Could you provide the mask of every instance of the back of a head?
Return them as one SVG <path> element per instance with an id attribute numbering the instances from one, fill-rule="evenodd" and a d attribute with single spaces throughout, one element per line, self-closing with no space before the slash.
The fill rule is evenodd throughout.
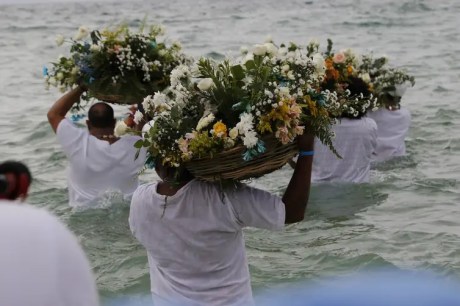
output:
<path id="1" fill-rule="evenodd" d="M 100 102 L 91 106 L 88 112 L 88 118 L 91 125 L 96 128 L 109 128 L 113 127 L 115 123 L 114 112 L 113 108 L 106 103 Z"/>
<path id="2" fill-rule="evenodd" d="M 3 175 L 12 174 L 14 178 L 13 181 L 5 177 L 2 181 L 0 185 L 1 188 L 0 193 L 0 198 L 5 198 L 10 200 L 14 200 L 20 197 L 25 197 L 27 194 L 29 186 L 32 181 L 32 177 L 30 172 L 27 166 L 20 162 L 12 161 L 7 161 L 0 164 L 0 175 L 5 176 Z M 8 187 L 13 186 L 12 189 Z"/>

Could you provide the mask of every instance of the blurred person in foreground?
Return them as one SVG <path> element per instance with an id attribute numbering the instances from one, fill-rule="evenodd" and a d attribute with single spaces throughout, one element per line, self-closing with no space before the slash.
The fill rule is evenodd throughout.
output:
<path id="1" fill-rule="evenodd" d="M 156 161 L 156 171 L 161 181 L 140 186 L 133 195 L 129 219 L 130 227 L 134 235 L 147 250 L 150 272 L 152 297 L 156 305 L 253 305 L 250 277 L 243 235 L 243 227 L 253 227 L 271 230 L 282 230 L 285 225 L 303 220 L 309 196 L 314 137 L 306 133 L 297 139 L 300 151 L 298 161 L 290 181 L 282 198 L 267 192 L 241 184 L 225 188 L 218 183 L 210 183 L 195 179 L 186 169 L 163 166 L 161 160 Z"/>
<path id="2" fill-rule="evenodd" d="M 139 140 L 139 136 L 129 135 L 118 137 L 114 135 L 116 121 L 112 107 L 105 103 L 96 103 L 91 106 L 88 112 L 87 129 L 77 127 L 73 122 L 66 118 L 66 115 L 71 108 L 80 98 L 85 89 L 80 86 L 67 93 L 55 102 L 47 114 L 48 120 L 52 128 L 56 133 L 58 141 L 69 160 L 68 178 L 69 204 L 73 207 L 88 207 L 95 206 L 106 191 L 119 191 L 129 200 L 132 194 L 138 186 L 138 174 L 143 167 L 146 152 L 143 148 L 140 153 L 139 158 L 135 159 L 136 151 L 133 144 Z"/>
<path id="3" fill-rule="evenodd" d="M 25 200 L 32 177 L 26 166 L 17 162 L 5 162 L 0 165 L 0 246 L 0 305 L 11 306 L 55 306 L 95 306 L 99 305 L 96 285 L 88 262 L 84 253 L 73 234 L 55 217 L 44 210 L 30 206 L 26 204 L 18 205 L 15 200 Z"/>
<path id="4" fill-rule="evenodd" d="M 401 99 L 407 88 L 407 86 L 403 84 L 395 86 L 395 89 L 384 93 L 378 98 L 383 107 L 374 112 L 369 112 L 368 116 L 376 122 L 378 128 L 377 135 L 377 146 L 372 159 L 377 162 L 383 162 L 395 157 L 405 156 L 406 154 L 405 138 L 406 138 L 410 127 L 411 117 L 409 110 L 400 105 Z"/>

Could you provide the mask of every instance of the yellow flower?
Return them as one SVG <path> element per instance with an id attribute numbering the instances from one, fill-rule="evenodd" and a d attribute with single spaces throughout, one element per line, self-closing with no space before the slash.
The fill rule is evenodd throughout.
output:
<path id="1" fill-rule="evenodd" d="M 236 127 L 232 128 L 229 132 L 229 134 L 230 138 L 234 140 L 238 136 L 239 132 L 237 128 Z"/>
<path id="2" fill-rule="evenodd" d="M 311 100 L 310 96 L 304 96 L 305 101 L 311 114 L 313 117 L 317 117 L 318 113 L 318 108 L 317 110 L 316 104 L 315 102 Z"/>
<path id="3" fill-rule="evenodd" d="M 226 137 L 227 135 L 227 128 L 225 124 L 220 121 L 219 121 L 215 123 L 213 127 L 214 133 L 217 137 Z"/>
<path id="4" fill-rule="evenodd" d="M 352 74 L 354 70 L 352 66 L 350 64 L 347 68 L 347 72 L 349 76 L 350 75 Z"/>
<path id="5" fill-rule="evenodd" d="M 262 134 L 266 132 L 273 133 L 273 131 L 270 124 L 269 119 L 265 116 L 263 116 L 260 121 L 258 125 L 258 129 L 261 134 L 262 132 Z"/>

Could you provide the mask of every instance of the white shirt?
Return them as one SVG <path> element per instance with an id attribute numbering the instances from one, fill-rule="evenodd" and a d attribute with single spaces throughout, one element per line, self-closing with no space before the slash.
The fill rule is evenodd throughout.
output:
<path id="1" fill-rule="evenodd" d="M 99 305 L 96 285 L 87 260 L 74 235 L 56 218 L 44 210 L 16 202 L 0 201 L 0 305 L 11 306 L 52 306 L 94 306 Z"/>
<path id="2" fill-rule="evenodd" d="M 385 108 L 382 108 L 374 112 L 368 114 L 370 118 L 374 119 L 377 125 L 378 129 L 377 147 L 374 155 L 373 160 L 380 162 L 390 159 L 393 157 L 402 156 L 406 155 L 405 139 L 409 130 L 411 119 L 410 112 L 405 108 L 400 107 L 402 109 L 391 111 Z"/>
<path id="3" fill-rule="evenodd" d="M 242 228 L 248 226 L 278 231 L 284 227 L 285 217 L 285 207 L 280 198 L 265 191 L 243 185 L 223 193 L 218 184 L 208 183 L 196 180 L 192 180 L 178 191 L 174 196 L 166 197 L 157 193 L 157 183 L 140 186 L 133 195 L 129 220 L 132 232 L 147 250 L 150 270 L 152 296 L 156 305 L 169 305 L 173 302 L 177 305 L 243 305 L 252 304 L 252 293 Z"/>
<path id="4" fill-rule="evenodd" d="M 374 120 L 363 116 L 361 119 L 354 119 L 342 118 L 339 123 L 333 126 L 333 130 L 336 136 L 333 142 L 335 148 L 342 158 L 340 159 L 326 146 L 321 143 L 317 138 L 315 141 L 315 154 L 313 159 L 312 174 L 312 182 L 347 182 L 360 183 L 369 181 L 369 175 L 371 159 L 377 144 L 377 126 Z"/>
<path id="5" fill-rule="evenodd" d="M 69 205 L 73 207 L 84 207 L 96 205 L 105 192 L 110 191 L 114 191 L 121 192 L 126 198 L 130 198 L 132 194 L 138 186 L 138 172 L 142 169 L 146 156 L 146 151 L 142 150 L 138 158 L 135 160 L 136 149 L 133 144 L 141 138 L 137 136 L 124 136 L 111 145 L 108 141 L 101 140 L 89 134 L 87 129 L 79 128 L 67 119 L 63 119 L 59 124 L 56 132 L 58 141 L 61 145 L 64 152 L 69 160 L 68 175 Z"/>

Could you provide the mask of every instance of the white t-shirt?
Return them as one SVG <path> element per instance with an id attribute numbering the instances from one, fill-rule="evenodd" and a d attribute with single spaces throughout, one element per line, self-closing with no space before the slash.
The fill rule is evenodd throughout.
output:
<path id="1" fill-rule="evenodd" d="M 106 191 L 114 191 L 121 192 L 128 200 L 138 186 L 138 172 L 142 169 L 146 156 L 146 151 L 142 150 L 138 158 L 134 159 L 137 151 L 134 147 L 134 143 L 141 138 L 137 136 L 125 136 L 121 138 L 113 144 L 99 139 L 89 134 L 87 129 L 79 128 L 73 124 L 70 120 L 64 119 L 59 124 L 56 132 L 58 141 L 69 160 L 68 175 L 69 205 L 73 207 L 81 207 L 94 206 Z"/>
<path id="2" fill-rule="evenodd" d="M 150 269 L 151 289 L 155 305 L 243 305 L 252 304 L 252 293 L 242 228 L 248 226 L 278 231 L 284 227 L 285 217 L 285 206 L 280 198 L 268 192 L 244 185 L 224 193 L 220 190 L 219 185 L 196 180 L 192 180 L 178 191 L 174 196 L 166 197 L 157 193 L 157 182 L 140 186 L 133 195 L 129 220 L 130 226 L 134 235 L 147 250 Z"/>
<path id="3" fill-rule="evenodd" d="M 333 130 L 336 136 L 333 142 L 335 148 L 342 158 L 340 159 L 326 146 L 321 143 L 317 138 L 315 141 L 315 155 L 313 159 L 312 174 L 312 182 L 347 182 L 360 183 L 369 181 L 369 175 L 371 159 L 377 143 L 377 125 L 373 119 L 363 117 L 360 119 L 354 119 L 342 118 L 339 123 L 333 126 Z"/>
<path id="4" fill-rule="evenodd" d="M 378 128 L 377 148 L 373 157 L 373 160 L 380 162 L 399 156 L 403 156 L 406 154 L 405 139 L 409 130 L 411 119 L 410 112 L 405 108 L 398 109 L 400 110 L 391 111 L 385 108 L 382 108 L 374 112 L 369 112 L 369 117 L 375 120 Z"/>
<path id="5" fill-rule="evenodd" d="M 46 211 L 23 204 L 14 202 L 0 201 L 0 305 L 11 306 L 52 306 L 94 306 L 99 305 L 96 285 L 87 260 L 74 235 L 56 218 Z"/>

